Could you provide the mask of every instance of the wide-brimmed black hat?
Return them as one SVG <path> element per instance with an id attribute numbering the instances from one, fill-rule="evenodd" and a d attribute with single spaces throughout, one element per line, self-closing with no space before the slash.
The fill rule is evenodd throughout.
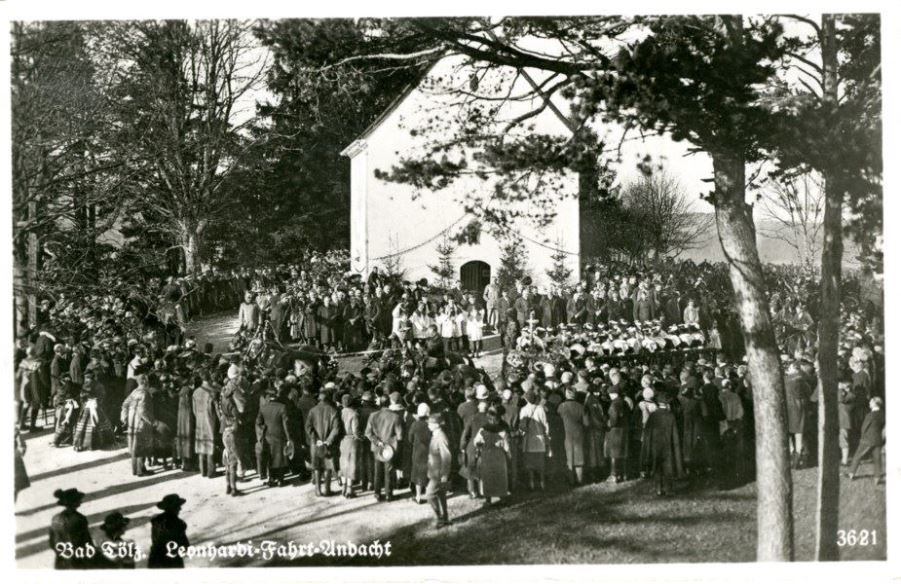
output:
<path id="1" fill-rule="evenodd" d="M 119 529 L 126 527 L 131 520 L 118 511 L 114 511 L 106 516 L 100 528 L 103 531 L 108 534 Z"/>
<path id="2" fill-rule="evenodd" d="M 178 509 L 186 502 L 186 499 L 181 498 L 178 494 L 169 494 L 164 497 L 157 505 L 157 507 L 163 510 L 167 510 Z"/>
<path id="3" fill-rule="evenodd" d="M 64 506 L 68 506 L 80 504 L 86 494 L 75 488 L 71 488 L 69 489 L 57 489 L 54 493 L 54 495 L 57 499 L 58 504 Z"/>

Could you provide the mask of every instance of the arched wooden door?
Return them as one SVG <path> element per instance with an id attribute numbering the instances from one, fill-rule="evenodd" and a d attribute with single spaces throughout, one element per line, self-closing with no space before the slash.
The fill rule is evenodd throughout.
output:
<path id="1" fill-rule="evenodd" d="M 460 269 L 460 277 L 463 289 L 469 291 L 475 292 L 479 298 L 490 281 L 491 273 L 491 268 L 486 262 L 475 260 L 463 264 Z"/>

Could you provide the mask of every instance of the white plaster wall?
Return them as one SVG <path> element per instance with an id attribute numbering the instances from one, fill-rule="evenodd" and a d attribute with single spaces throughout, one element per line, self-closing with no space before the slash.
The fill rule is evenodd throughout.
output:
<path id="1" fill-rule="evenodd" d="M 401 252 L 401 267 L 408 279 L 435 278 L 428 266 L 437 264 L 436 246 L 442 241 L 441 231 L 453 226 L 451 233 L 466 225 L 473 216 L 466 216 L 464 202 L 476 198 L 489 202 L 493 191 L 493 181 L 470 176 L 458 178 L 449 188 L 439 191 L 421 190 L 409 185 L 385 182 L 375 177 L 375 169 L 387 171 L 403 156 L 418 152 L 427 135 L 411 136 L 410 129 L 425 127 L 424 120 L 433 115 L 449 115 L 454 107 L 440 90 L 423 89 L 414 91 L 365 139 L 366 149 L 352 157 L 352 180 L 351 255 L 367 273 L 375 265 L 384 266 L 383 256 Z M 551 268 L 554 249 L 558 247 L 570 252 L 568 259 L 575 280 L 578 276 L 579 260 L 578 180 L 576 174 L 562 177 L 555 218 L 547 227 L 539 228 L 530 220 L 515 221 L 510 229 L 522 235 L 528 254 L 528 266 L 535 281 L 540 285 L 548 284 L 545 271 Z M 501 253 L 499 242 L 484 229 L 478 244 L 458 246 L 453 260 L 459 276 L 459 267 L 470 260 L 480 260 L 490 264 L 493 275 L 499 266 Z M 456 69 L 456 59 L 450 58 L 439 63 L 430 74 L 431 79 L 452 79 L 466 74 Z M 566 132 L 562 125 L 549 110 L 534 120 L 536 132 Z M 533 104 L 513 104 L 509 116 L 514 116 Z M 360 201 L 361 181 L 365 175 L 365 205 Z M 491 201 L 491 205 L 508 204 Z M 367 241 L 364 252 L 360 244 Z"/>

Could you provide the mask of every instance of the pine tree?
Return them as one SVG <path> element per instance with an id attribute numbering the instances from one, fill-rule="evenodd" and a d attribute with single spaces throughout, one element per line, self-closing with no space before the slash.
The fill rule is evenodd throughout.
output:
<path id="1" fill-rule="evenodd" d="M 453 263 L 453 255 L 456 250 L 456 244 L 445 236 L 441 242 L 435 247 L 438 255 L 438 265 L 428 267 L 437 277 L 439 279 L 437 283 L 441 288 L 448 289 L 452 286 L 455 274 Z"/>
<path id="2" fill-rule="evenodd" d="M 563 285 L 567 283 L 572 275 L 572 271 L 568 266 L 566 262 L 569 255 L 562 247 L 562 241 L 558 238 L 555 248 L 555 253 L 551 256 L 552 262 L 552 268 L 545 271 L 551 282 L 559 285 Z"/>
<path id="3" fill-rule="evenodd" d="M 500 266 L 497 273 L 497 281 L 498 285 L 501 290 L 514 290 L 516 282 L 524 279 L 528 274 L 527 263 L 528 259 L 528 255 L 521 237 L 517 236 L 511 236 L 506 242 L 501 244 L 501 251 Z"/>

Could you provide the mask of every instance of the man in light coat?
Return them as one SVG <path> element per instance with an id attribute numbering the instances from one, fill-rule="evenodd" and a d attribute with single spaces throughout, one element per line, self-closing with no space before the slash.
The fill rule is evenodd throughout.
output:
<path id="1" fill-rule="evenodd" d="M 428 427 L 431 433 L 429 445 L 427 475 L 429 480 L 426 489 L 426 496 L 436 516 L 436 530 L 449 524 L 447 501 L 447 488 L 450 476 L 452 456 L 448 439 L 441 426 L 442 417 L 440 413 L 430 414 L 428 422 Z"/>

